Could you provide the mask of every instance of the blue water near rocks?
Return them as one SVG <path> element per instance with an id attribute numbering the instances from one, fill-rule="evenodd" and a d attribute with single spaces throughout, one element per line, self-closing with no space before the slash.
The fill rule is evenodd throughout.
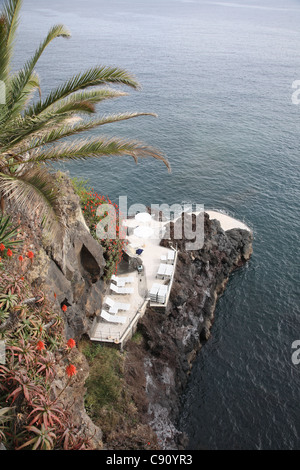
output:
<path id="1" fill-rule="evenodd" d="M 138 92 L 130 90 L 128 96 L 100 106 L 99 113 L 130 111 L 150 111 L 158 114 L 158 118 L 147 117 L 110 125 L 92 132 L 141 139 L 164 151 L 173 167 L 170 175 L 159 161 L 145 159 L 137 165 L 128 157 L 64 164 L 71 175 L 86 178 L 99 193 L 107 194 L 117 203 L 119 195 L 127 195 L 129 204 L 179 203 L 186 201 L 204 204 L 207 209 L 223 210 L 251 226 L 254 232 L 254 252 L 250 263 L 232 275 L 226 291 L 218 303 L 211 338 L 196 359 L 185 395 L 179 427 L 189 435 L 189 449 L 300 449 L 300 419 L 299 414 L 300 366 L 292 363 L 292 341 L 300 339 L 299 316 L 299 209 L 300 107 L 292 103 L 293 82 L 300 79 L 300 2 L 296 0 L 197 1 L 187 0 L 136 0 L 87 1 L 69 0 L 25 0 L 17 49 L 16 65 L 22 63 L 44 36 L 49 26 L 61 22 L 70 27 L 73 36 L 71 40 L 58 39 L 47 50 L 38 66 L 44 94 L 76 72 L 97 64 L 117 65 L 126 68 L 136 75 L 143 88 Z"/>

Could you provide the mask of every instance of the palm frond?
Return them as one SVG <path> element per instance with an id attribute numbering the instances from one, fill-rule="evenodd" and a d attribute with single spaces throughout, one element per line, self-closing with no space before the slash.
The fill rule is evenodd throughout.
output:
<path id="1" fill-rule="evenodd" d="M 60 114 L 48 113 L 50 114 L 45 114 L 41 117 L 37 118 L 36 117 L 32 118 L 27 117 L 25 118 L 20 115 L 16 118 L 7 122 L 6 124 L 1 126 L 0 139 L 1 152 L 3 153 L 14 147 L 25 139 L 30 138 L 30 136 L 48 131 L 60 125 L 70 117 L 68 113 L 64 114 Z"/>
<path id="2" fill-rule="evenodd" d="M 153 113 L 144 113 L 140 112 L 132 113 L 128 112 L 126 113 L 122 113 L 104 116 L 91 120 L 85 122 L 73 123 L 65 125 L 63 122 L 55 126 L 51 129 L 47 129 L 44 131 L 39 131 L 35 134 L 31 132 L 31 137 L 30 141 L 26 136 L 23 140 L 23 143 L 19 140 L 15 146 L 10 146 L 10 150 L 14 152 L 16 156 L 20 156 L 25 153 L 35 149 L 62 139 L 68 137 L 91 130 L 105 124 L 122 121 L 142 116 L 148 116 L 157 117 L 157 115 Z"/>
<path id="3" fill-rule="evenodd" d="M 151 157 L 162 161 L 170 172 L 170 165 L 168 161 L 162 153 L 156 149 L 141 142 L 134 140 L 128 140 L 116 138 L 101 137 L 87 140 L 81 139 L 71 142 L 61 143 L 45 149 L 39 149 L 33 152 L 28 160 L 24 164 L 43 162 L 52 162 L 66 160 L 82 160 L 95 157 L 122 156 L 127 155 L 133 157 L 136 163 L 140 157 L 141 158 Z"/>
<path id="4" fill-rule="evenodd" d="M 12 201 L 19 211 L 23 210 L 30 214 L 30 211 L 32 211 L 31 215 L 41 220 L 46 227 L 50 230 L 62 223 L 61 219 L 59 201 L 59 194 L 60 192 L 54 177 L 43 165 L 38 167 L 32 168 L 20 175 L 16 174 L 8 174 L 0 173 L 0 185 L 2 193 L 7 200 Z"/>
<path id="5" fill-rule="evenodd" d="M 104 66 L 92 68 L 83 73 L 80 73 L 74 76 L 65 83 L 52 91 L 44 101 L 40 100 L 26 111 L 25 115 L 28 116 L 38 115 L 54 104 L 76 92 L 90 87 L 111 84 L 122 84 L 137 89 L 139 85 L 132 75 L 120 68 Z"/>
<path id="6" fill-rule="evenodd" d="M 27 61 L 23 68 L 12 78 L 9 88 L 10 95 L 8 105 L 11 109 L 19 99 L 30 78 L 39 59 L 46 48 L 53 40 L 59 37 L 69 38 L 70 34 L 69 30 L 63 25 L 59 24 L 52 27 L 49 31 L 46 37 L 42 42 L 31 59 Z"/>
<path id="7" fill-rule="evenodd" d="M 40 80 L 38 75 L 34 70 L 29 78 L 27 83 L 23 90 L 23 92 L 21 96 L 17 102 L 15 103 L 11 114 L 10 117 L 12 119 L 14 115 L 17 115 L 21 113 L 33 97 L 37 89 L 41 97 Z"/>
<path id="8" fill-rule="evenodd" d="M 105 100 L 117 98 L 123 96 L 127 96 L 128 94 L 120 91 L 107 88 L 102 88 L 100 89 L 96 89 L 84 91 L 77 92 L 68 97 L 69 98 L 62 99 L 55 103 L 51 106 L 47 108 L 47 112 L 52 111 L 57 114 L 60 113 L 64 113 L 72 111 L 75 112 L 80 112 L 95 113 L 96 111 L 95 104 L 99 103 Z"/>
<path id="9" fill-rule="evenodd" d="M 15 39 L 17 30 L 19 23 L 19 15 L 22 4 L 22 0 L 7 0 L 4 4 L 1 14 L 0 25 L 0 79 L 6 83 L 8 77 L 10 64 L 12 56 Z"/>

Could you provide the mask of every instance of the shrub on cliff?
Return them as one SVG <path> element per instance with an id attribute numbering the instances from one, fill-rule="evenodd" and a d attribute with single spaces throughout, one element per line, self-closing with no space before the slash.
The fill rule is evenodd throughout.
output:
<path id="1" fill-rule="evenodd" d="M 92 236 L 100 243 L 103 248 L 103 254 L 106 261 L 106 264 L 104 272 L 104 280 L 110 279 L 113 274 L 117 274 L 118 270 L 118 266 L 122 259 L 123 248 L 127 241 L 120 225 L 120 216 L 118 206 L 111 201 L 108 196 L 100 195 L 87 185 L 87 181 L 86 181 L 75 178 L 72 181 L 75 192 L 79 196 L 81 205 L 85 220 L 90 230 Z M 109 222 L 114 224 L 115 234 L 116 235 L 114 239 L 106 238 L 99 239 L 96 232 L 96 227 L 99 222 L 106 217 L 106 213 L 98 215 L 97 210 L 102 204 L 108 204 L 113 206 L 115 215 L 115 220 Z M 106 232 L 111 228 L 107 226 L 105 228 Z"/>

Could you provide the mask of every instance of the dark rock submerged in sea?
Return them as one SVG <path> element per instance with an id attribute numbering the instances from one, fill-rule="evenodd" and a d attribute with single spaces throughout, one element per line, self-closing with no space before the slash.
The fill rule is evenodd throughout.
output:
<path id="1" fill-rule="evenodd" d="M 147 407 L 148 418 L 153 429 L 156 433 L 162 449 L 183 449 L 187 443 L 184 435 L 177 430 L 176 423 L 180 410 L 180 399 L 185 388 L 193 361 L 198 351 L 209 338 L 217 300 L 224 290 L 231 273 L 250 259 L 252 252 L 252 232 L 240 229 L 232 229 L 225 232 L 217 220 L 210 220 L 206 213 L 204 219 L 204 243 L 202 248 L 194 251 L 186 250 L 186 240 L 175 241 L 172 237 L 174 230 L 173 222 L 170 228 L 171 240 L 162 240 L 162 245 L 176 245 L 179 251 L 175 276 L 168 306 L 165 312 L 148 308 L 138 327 L 143 337 L 138 353 L 135 345 L 130 343 L 127 348 L 128 356 L 127 381 L 132 388 L 143 413 Z M 143 363 L 144 376 L 136 376 L 134 368 Z M 180 219 L 175 223 L 181 223 Z"/>

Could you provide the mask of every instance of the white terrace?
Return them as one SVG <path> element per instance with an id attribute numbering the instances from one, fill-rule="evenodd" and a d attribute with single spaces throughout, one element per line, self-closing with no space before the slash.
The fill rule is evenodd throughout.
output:
<path id="1" fill-rule="evenodd" d="M 165 308 L 168 302 L 176 266 L 177 256 L 176 250 L 160 246 L 161 240 L 166 222 L 159 222 L 153 219 L 148 213 L 138 214 L 135 219 L 130 219 L 123 221 L 128 231 L 127 239 L 131 252 L 140 257 L 143 263 L 143 272 L 128 272 L 112 277 L 108 292 L 103 300 L 101 316 L 95 319 L 90 336 L 91 340 L 103 342 L 113 342 L 122 346 L 126 340 L 130 338 L 134 332 L 139 318 L 144 314 L 147 304 L 156 308 Z M 140 250 L 138 255 L 135 250 Z"/>

